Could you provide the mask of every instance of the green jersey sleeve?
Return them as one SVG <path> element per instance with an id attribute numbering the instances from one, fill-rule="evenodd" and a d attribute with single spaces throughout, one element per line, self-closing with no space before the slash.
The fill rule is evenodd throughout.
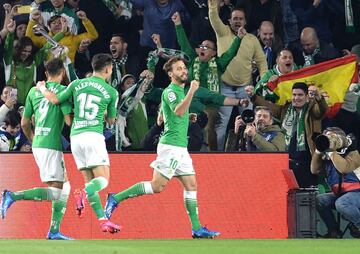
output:
<path id="1" fill-rule="evenodd" d="M 67 115 L 71 114 L 72 112 L 72 103 L 69 102 L 71 101 L 66 101 L 62 103 L 60 107 L 61 107 L 61 110 L 64 116 Z"/>
<path id="2" fill-rule="evenodd" d="M 114 88 L 114 91 L 115 92 L 111 93 L 111 97 L 109 105 L 108 103 L 107 112 L 107 117 L 110 118 L 115 118 L 117 114 L 117 107 L 118 101 L 119 95 L 118 97 L 118 93 Z"/>
<path id="3" fill-rule="evenodd" d="M 180 103 L 181 99 L 176 93 L 176 92 L 170 89 L 165 89 L 163 93 L 163 103 L 169 105 L 170 109 L 174 112 L 175 109 L 178 104 Z"/>
<path id="4" fill-rule="evenodd" d="M 58 99 L 60 103 L 64 103 L 64 102 L 69 100 L 72 96 L 74 91 L 74 88 L 77 82 L 77 80 L 76 80 L 72 82 L 71 82 L 64 91 L 63 91 L 57 95 Z"/>

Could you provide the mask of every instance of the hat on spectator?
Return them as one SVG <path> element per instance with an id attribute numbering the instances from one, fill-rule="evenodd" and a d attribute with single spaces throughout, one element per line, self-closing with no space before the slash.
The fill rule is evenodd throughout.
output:
<path id="1" fill-rule="evenodd" d="M 130 78 L 133 78 L 135 82 L 137 81 L 134 75 L 130 74 L 128 74 L 124 75 L 121 79 L 120 84 L 120 86 L 123 86 L 126 80 Z"/>
<path id="2" fill-rule="evenodd" d="M 354 45 L 351 50 L 351 54 L 352 53 L 357 55 L 357 60 L 359 64 L 360 62 L 360 44 L 356 44 L 358 45 Z"/>

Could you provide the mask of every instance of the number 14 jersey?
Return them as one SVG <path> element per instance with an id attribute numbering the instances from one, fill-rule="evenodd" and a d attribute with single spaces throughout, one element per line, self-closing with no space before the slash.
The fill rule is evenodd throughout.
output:
<path id="1" fill-rule="evenodd" d="M 118 101 L 118 91 L 105 82 L 104 78 L 92 76 L 92 77 L 76 80 L 75 80 L 61 93 L 58 96 L 59 101 L 63 102 L 72 97 L 74 105 L 74 117 L 71 129 L 71 136 L 85 132 L 96 132 L 103 135 L 103 129 L 104 115 L 107 110 L 107 118 L 116 118 L 116 109 Z"/>

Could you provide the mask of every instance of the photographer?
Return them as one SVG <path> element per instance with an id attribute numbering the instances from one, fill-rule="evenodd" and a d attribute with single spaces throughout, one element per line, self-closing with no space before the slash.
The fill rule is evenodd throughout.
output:
<path id="1" fill-rule="evenodd" d="M 280 120 L 281 126 L 284 131 L 285 137 L 286 151 L 289 151 L 289 168 L 293 170 L 297 181 L 301 188 L 305 188 L 319 184 L 318 183 L 318 179 L 310 171 L 311 154 L 315 151 L 314 143 L 312 139 L 313 134 L 317 132 L 321 133 L 321 121 L 328 107 L 326 102 L 321 94 L 316 94 L 314 99 L 309 100 L 307 83 L 301 82 L 295 82 L 292 87 L 292 97 L 291 102 L 287 102 L 283 105 L 274 104 L 257 95 L 249 94 L 249 96 L 254 105 L 268 106 L 276 119 Z"/>
<path id="2" fill-rule="evenodd" d="M 286 147 L 285 142 L 285 137 L 282 131 L 278 125 L 273 125 L 272 113 L 268 107 L 263 106 L 259 106 L 255 108 L 254 113 L 250 110 L 244 110 L 241 116 L 236 117 L 235 124 L 235 128 L 234 133 L 242 137 L 241 133 L 240 128 L 245 128 L 243 132 L 244 138 L 239 140 L 245 140 L 245 151 L 275 152 L 281 151 L 285 151 Z"/>
<path id="3" fill-rule="evenodd" d="M 346 136 L 345 132 L 341 129 L 337 127 L 329 127 L 323 131 L 323 135 L 318 136 L 315 141 L 316 146 L 316 150 L 312 157 L 311 164 L 311 173 L 318 174 L 325 170 L 327 175 L 327 182 L 332 189 L 332 193 L 326 193 L 318 195 L 316 208 L 327 227 L 328 231 L 325 237 L 336 238 L 342 233 L 338 231 L 337 223 L 332 210 L 339 212 L 346 220 L 350 221 L 350 234 L 356 238 L 360 238 L 360 182 L 354 171 L 360 166 L 360 157 L 359 153 L 356 149 L 356 140 L 350 136 Z"/>

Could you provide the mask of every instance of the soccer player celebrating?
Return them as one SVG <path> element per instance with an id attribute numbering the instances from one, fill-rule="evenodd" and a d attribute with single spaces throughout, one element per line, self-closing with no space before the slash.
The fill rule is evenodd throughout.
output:
<path id="1" fill-rule="evenodd" d="M 61 133 L 64 124 L 64 120 L 70 126 L 72 119 L 71 115 L 72 109 L 70 102 L 66 101 L 59 105 L 53 105 L 34 87 L 30 90 L 26 99 L 25 110 L 21 121 L 21 125 L 24 133 L 32 144 L 33 155 L 39 168 L 41 181 L 47 184 L 48 188 L 39 187 L 27 190 L 12 192 L 8 190 L 4 190 L 2 194 L 1 211 L 1 215 L 4 220 L 7 211 L 14 202 L 21 200 L 48 201 L 52 201 L 52 216 L 50 229 L 46 239 L 57 240 L 72 240 L 72 238 L 65 236 L 58 231 L 65 212 L 68 198 L 70 191 L 70 185 L 67 179 L 62 150 Z M 53 59 L 46 64 L 46 75 L 48 80 L 43 86 L 57 94 L 66 89 L 66 87 L 59 84 L 65 75 L 65 71 L 61 59 Z M 34 114 L 35 118 L 35 134 L 32 130 L 31 125 L 31 119 Z"/>
<path id="2" fill-rule="evenodd" d="M 92 62 L 93 73 L 91 77 L 74 81 L 69 85 L 65 91 L 57 95 L 48 90 L 41 81 L 37 83 L 37 87 L 51 103 L 57 104 L 67 100 L 72 96 L 74 103 L 74 117 L 70 135 L 72 151 L 77 167 L 82 174 L 85 181 L 85 190 L 88 200 L 100 223 L 101 230 L 104 232 L 116 233 L 120 230 L 119 226 L 111 222 L 105 217 L 100 197 L 98 192 L 107 187 L 110 175 L 110 164 L 103 134 L 103 122 L 105 111 L 107 111 L 106 120 L 110 125 L 114 124 L 118 99 L 118 92 L 106 82 L 110 77 L 112 73 L 112 59 L 110 55 L 106 54 L 98 54 L 93 57 Z"/>
<path id="3" fill-rule="evenodd" d="M 117 194 L 109 194 L 105 208 L 105 214 L 109 219 L 119 203 L 126 199 L 143 195 L 148 195 L 161 192 L 169 181 L 173 176 L 177 177 L 184 187 L 184 196 L 185 204 L 192 226 L 192 234 L 193 238 L 213 238 L 221 234 L 219 232 L 211 231 L 206 228 L 201 226 L 198 215 L 197 198 L 197 189 L 195 173 L 190 156 L 187 149 L 187 134 L 189 122 L 189 114 L 188 110 L 194 94 L 199 87 L 199 81 L 191 80 L 190 89 L 185 97 L 184 90 L 185 83 L 188 79 L 188 71 L 183 60 L 179 58 L 171 58 L 164 66 L 165 71 L 171 79 L 171 84 L 162 92 L 161 107 L 161 114 L 164 120 L 164 134 L 162 135 L 157 148 L 157 158 L 150 165 L 154 170 L 152 181 L 140 182 Z"/>

